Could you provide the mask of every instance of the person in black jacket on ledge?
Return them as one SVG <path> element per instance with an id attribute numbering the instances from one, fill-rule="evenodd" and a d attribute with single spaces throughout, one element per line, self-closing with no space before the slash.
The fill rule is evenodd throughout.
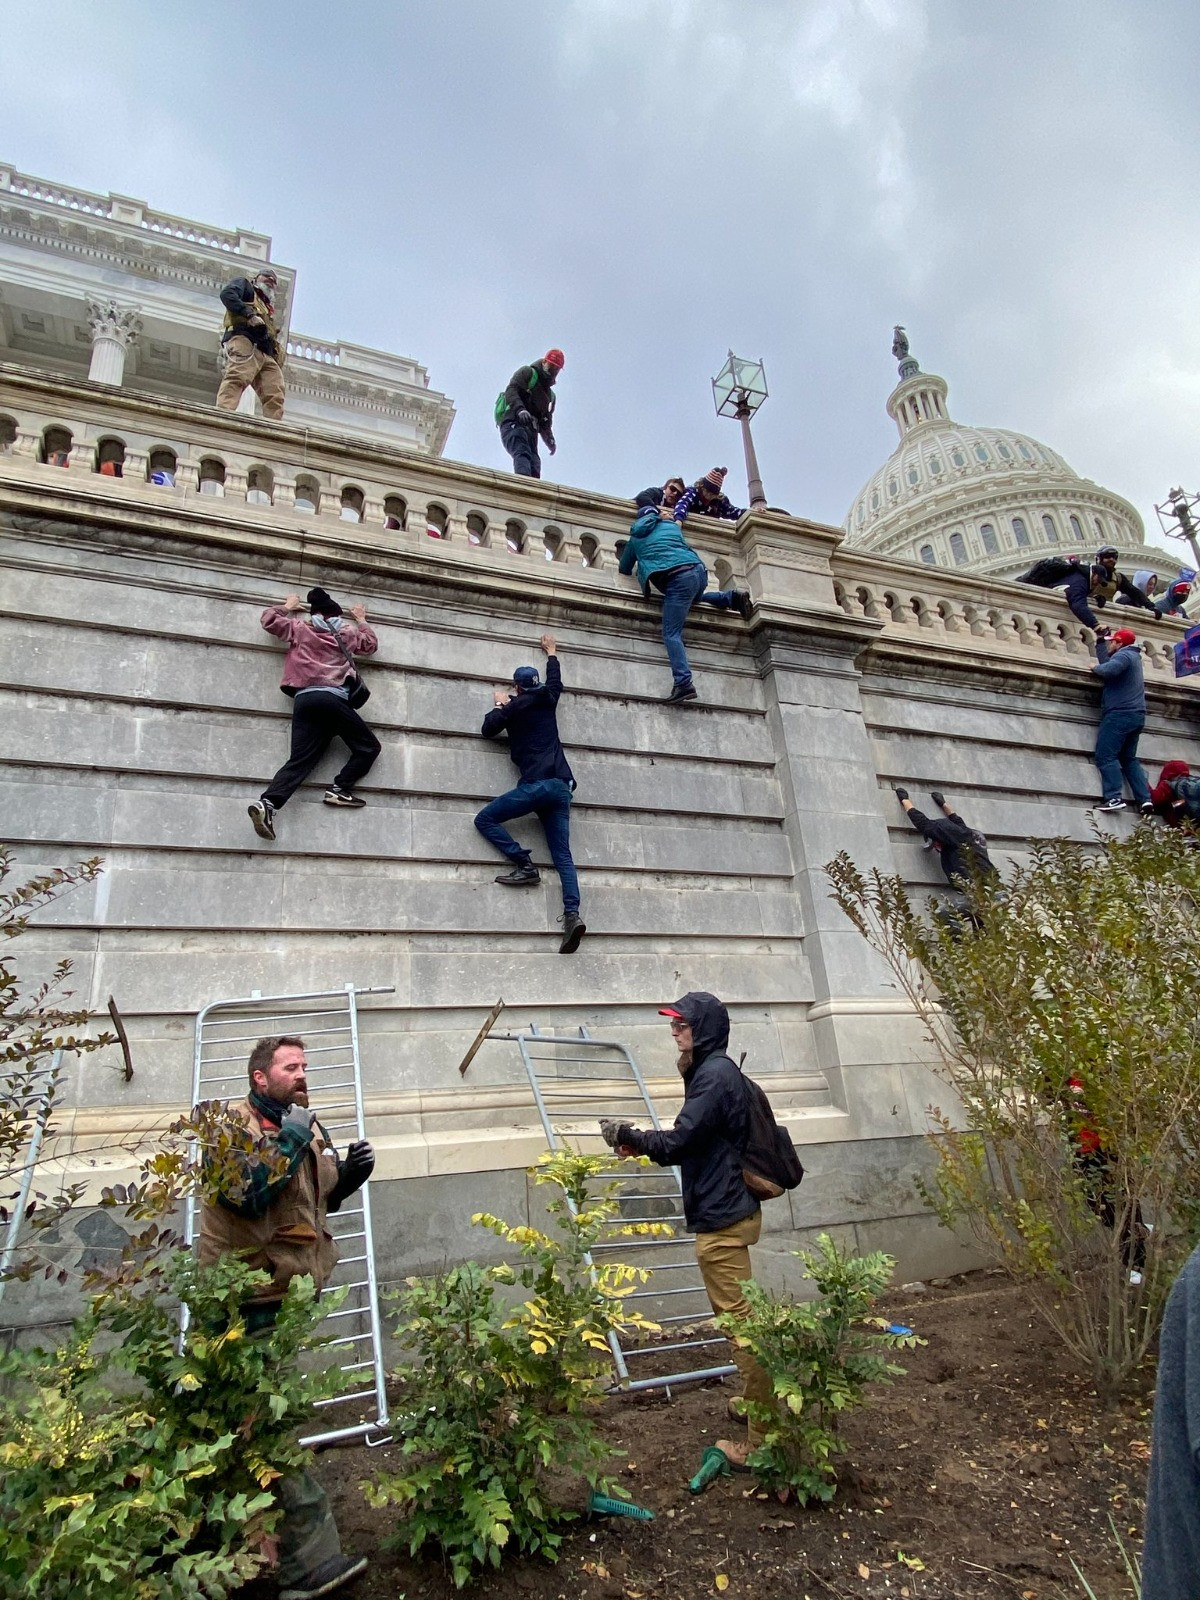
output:
<path id="1" fill-rule="evenodd" d="M 690 992 L 658 1014 L 668 1017 L 678 1052 L 677 1067 L 684 1081 L 684 1103 L 672 1129 L 641 1130 L 606 1120 L 600 1124 L 603 1137 L 619 1155 L 644 1155 L 660 1166 L 679 1165 L 686 1225 L 694 1232 L 697 1261 L 714 1314 L 744 1318 L 750 1312 L 741 1286 L 752 1277 L 749 1247 L 760 1240 L 761 1206 L 744 1181 L 742 1154 L 750 1130 L 742 1072 L 727 1053 L 730 1025 L 727 1007 L 708 992 Z M 745 1400 L 770 1404 L 774 1393 L 770 1377 L 749 1352 L 734 1345 L 731 1353 L 742 1377 Z M 749 1421 L 746 1441 L 716 1440 L 717 1446 L 734 1465 L 744 1466 L 748 1455 L 762 1442 L 761 1432 Z"/>
<path id="2" fill-rule="evenodd" d="M 494 691 L 494 708 L 485 718 L 480 733 L 491 740 L 507 732 L 511 759 L 520 772 L 521 783 L 483 808 L 473 820 L 478 831 L 514 864 L 509 872 L 497 876 L 495 882 L 508 887 L 535 886 L 541 878 L 528 852 L 501 824 L 532 812 L 538 816 L 561 884 L 563 899 L 561 954 L 573 954 L 587 929 L 580 915 L 580 891 L 569 843 L 569 817 L 575 780 L 563 750 L 557 729 L 556 706 L 563 689 L 554 636 L 547 633 L 540 641 L 547 658 L 546 683 L 541 685 L 537 669 L 531 665 L 517 668 L 512 679 L 516 689 L 505 688 Z"/>
<path id="3" fill-rule="evenodd" d="M 966 892 L 974 881 L 980 882 L 991 890 L 1000 890 L 1000 876 L 988 853 L 985 836 L 969 827 L 946 801 L 942 793 L 932 790 L 931 797 L 943 814 L 943 818 L 929 818 L 912 804 L 906 789 L 897 786 L 894 792 L 909 820 L 926 841 L 927 847 L 937 851 L 942 869 L 953 894 L 938 906 L 935 916 L 954 934 L 960 934 L 965 927 L 978 927 L 978 918 Z"/>

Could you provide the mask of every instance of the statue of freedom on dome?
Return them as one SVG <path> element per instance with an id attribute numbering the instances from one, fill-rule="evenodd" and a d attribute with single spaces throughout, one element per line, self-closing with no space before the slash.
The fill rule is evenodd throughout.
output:
<path id="1" fill-rule="evenodd" d="M 893 357 L 900 361 L 906 359 L 910 353 L 910 347 L 905 328 L 901 325 L 895 325 L 892 352 Z"/>

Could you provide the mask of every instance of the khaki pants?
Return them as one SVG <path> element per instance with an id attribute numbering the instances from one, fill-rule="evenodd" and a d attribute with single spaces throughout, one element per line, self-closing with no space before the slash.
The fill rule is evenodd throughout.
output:
<path id="1" fill-rule="evenodd" d="M 252 387 L 261 401 L 264 418 L 279 420 L 283 418 L 285 390 L 282 370 L 275 358 L 258 349 L 246 335 L 235 335 L 225 345 L 227 361 L 226 370 L 216 397 L 216 408 L 228 411 L 236 410 L 240 397 L 247 387 Z"/>
<path id="2" fill-rule="evenodd" d="M 749 1246 L 759 1241 L 762 1220 L 761 1210 L 725 1229 L 696 1235 L 695 1245 L 698 1264 L 714 1314 L 727 1314 L 735 1318 L 744 1318 L 750 1311 L 741 1286 L 752 1277 Z M 771 1378 L 748 1351 L 734 1345 L 731 1354 L 742 1378 L 744 1399 L 762 1404 L 771 1404 L 774 1392 Z M 762 1443 L 762 1432 L 748 1421 L 748 1442 L 753 1449 Z"/>

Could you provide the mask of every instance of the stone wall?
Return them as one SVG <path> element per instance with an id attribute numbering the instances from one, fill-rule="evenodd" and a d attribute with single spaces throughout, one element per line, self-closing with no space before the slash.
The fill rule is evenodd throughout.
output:
<path id="1" fill-rule="evenodd" d="M 456 1065 L 495 999 L 506 999 L 505 1023 L 592 1032 L 630 1045 L 668 1117 L 679 1091 L 658 1006 L 691 988 L 713 989 L 730 1005 L 734 1041 L 801 1145 L 808 1176 L 799 1192 L 769 1206 L 759 1269 L 782 1281 L 791 1249 L 821 1226 L 899 1253 L 903 1275 L 950 1270 L 969 1256 L 922 1211 L 911 1178 L 927 1161 L 925 1106 L 943 1098 L 918 1031 L 881 970 L 829 902 L 823 866 L 839 850 L 932 887 L 938 875 L 889 790 L 943 788 L 1004 857 L 1039 835 L 1086 836 L 1096 784 L 1089 757 L 1098 701 L 1083 632 L 1056 597 L 865 557 L 839 548 L 838 531 L 774 513 L 696 531 L 709 567 L 752 588 L 755 618 L 701 611 L 687 633 L 701 704 L 672 708 L 656 610 L 615 567 L 614 541 L 628 529 L 627 503 L 338 439 L 0 370 L 0 412 L 17 420 L 17 449 L 0 456 L 0 815 L 22 868 L 104 856 L 101 880 L 64 898 L 21 943 L 23 962 L 71 956 L 76 991 L 96 1013 L 115 995 L 129 1032 L 136 1073 L 126 1085 L 111 1051 L 89 1058 L 73 1076 L 55 1151 L 65 1176 L 99 1186 L 133 1170 L 112 1140 L 143 1141 L 189 1102 L 195 1012 L 219 998 L 377 984 L 394 992 L 364 1001 L 363 1041 L 380 1267 L 386 1279 L 482 1248 L 466 1221 L 481 1206 L 517 1217 L 534 1206 L 523 1170 L 544 1144 L 515 1045 L 488 1042 L 462 1079 Z M 346 604 L 363 599 L 380 638 L 367 714 L 385 746 L 356 813 L 325 809 L 320 794 L 339 763 L 331 754 L 279 817 L 277 844 L 257 840 L 245 812 L 286 752 L 290 705 L 277 689 L 283 651 L 258 625 L 261 606 L 320 581 Z M 499 865 L 471 825 L 474 811 L 515 779 L 504 749 L 478 737 L 495 685 L 539 654 L 544 630 L 557 634 L 566 685 L 559 725 L 580 785 L 571 829 L 589 932 L 576 957 L 557 955 L 557 880 L 517 894 L 492 883 Z M 398 491 L 413 509 L 402 530 L 245 502 L 245 464 L 256 459 L 282 484 L 301 470 L 368 484 L 367 508 Z M 136 460 L 164 436 L 187 458 L 221 451 L 242 491 L 218 498 L 93 473 L 86 441 L 118 434 Z M 1168 670 L 1175 623 L 1151 624 L 1149 764 L 1175 754 L 1198 759 L 1194 690 Z M 98 1214 L 82 1209 L 55 1245 L 65 1260 L 114 1244 Z M 63 1303 L 14 1285 L 3 1302 L 4 1321 L 40 1322 L 62 1313 Z M 51 421 L 80 441 L 67 471 L 38 462 L 36 440 Z M 447 538 L 428 538 L 421 508 L 433 498 L 446 510 Z M 539 828 L 514 824 L 546 866 Z"/>

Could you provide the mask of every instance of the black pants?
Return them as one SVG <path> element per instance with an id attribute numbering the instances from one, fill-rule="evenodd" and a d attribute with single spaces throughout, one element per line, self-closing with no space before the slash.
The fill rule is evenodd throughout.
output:
<path id="1" fill-rule="evenodd" d="M 511 419 L 500 424 L 500 435 L 503 446 L 513 459 L 513 466 L 515 474 L 541 478 L 541 463 L 538 451 L 538 434 L 533 427 L 522 425 Z"/>
<path id="2" fill-rule="evenodd" d="M 344 792 L 350 792 L 372 766 L 382 748 L 378 739 L 345 698 L 329 691 L 311 690 L 296 696 L 293 708 L 290 758 L 274 777 L 261 797 L 276 808 L 282 807 L 319 761 L 335 736 L 341 738 L 351 752 L 349 758 L 334 780 L 335 785 Z"/>

